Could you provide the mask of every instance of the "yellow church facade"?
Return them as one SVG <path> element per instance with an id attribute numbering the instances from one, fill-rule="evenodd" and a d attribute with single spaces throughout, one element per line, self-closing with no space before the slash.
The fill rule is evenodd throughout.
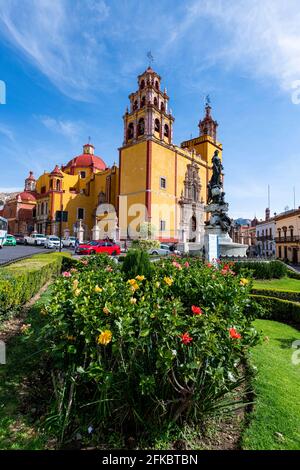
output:
<path id="1" fill-rule="evenodd" d="M 47 234 L 78 235 L 79 228 L 83 230 L 83 239 L 89 239 L 103 237 L 108 229 L 107 235 L 122 240 L 139 237 L 139 231 L 143 222 L 150 223 L 154 236 L 162 241 L 187 241 L 203 243 L 205 215 L 204 208 L 207 201 L 207 186 L 212 173 L 212 158 L 216 150 L 222 158 L 222 146 L 217 140 L 217 122 L 212 118 L 210 104 L 206 104 L 204 117 L 199 123 L 199 137 L 182 142 L 180 146 L 173 144 L 173 128 L 174 118 L 169 108 L 169 98 L 166 91 L 161 89 L 161 77 L 150 67 L 138 77 L 138 90 L 129 95 L 129 106 L 124 115 L 124 139 L 119 151 L 119 166 L 115 165 L 109 168 L 101 157 L 96 156 L 94 146 L 90 143 L 83 145 L 83 152 L 61 167 L 57 166 L 50 172 L 46 172 L 36 180 L 32 181 L 31 193 L 36 201 L 33 217 L 35 231 Z"/>

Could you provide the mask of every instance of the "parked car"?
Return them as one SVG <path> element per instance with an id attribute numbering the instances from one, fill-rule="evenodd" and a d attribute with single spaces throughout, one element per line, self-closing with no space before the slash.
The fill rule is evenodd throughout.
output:
<path id="1" fill-rule="evenodd" d="M 76 237 L 72 236 L 71 237 L 65 238 L 62 239 L 62 243 L 64 247 L 75 247 Z"/>
<path id="2" fill-rule="evenodd" d="M 16 238 L 16 243 L 19 244 L 24 244 L 25 240 L 25 238 L 24 234 L 14 234 L 15 240 Z"/>
<path id="3" fill-rule="evenodd" d="M 45 244 L 47 237 L 43 234 L 34 233 L 29 236 L 25 236 L 25 237 L 24 241 L 25 245 L 35 245 L 40 246 Z"/>
<path id="4" fill-rule="evenodd" d="M 96 241 L 92 241 L 87 243 L 81 244 L 76 248 L 76 253 L 79 254 L 88 255 L 92 255 L 98 253 L 106 253 L 110 255 L 119 255 L 120 253 L 120 246 L 112 242 L 100 240 Z"/>
<path id="5" fill-rule="evenodd" d="M 45 245 L 44 243 L 45 248 L 60 248 L 60 238 L 56 236 L 52 235 L 51 236 L 47 236 L 46 238 Z"/>
<path id="6" fill-rule="evenodd" d="M 154 255 L 170 255 L 174 254 L 176 255 L 180 255 L 180 251 L 174 249 L 174 245 L 168 246 L 170 245 L 164 244 L 160 244 L 160 248 L 153 248 L 149 250 L 148 251 L 149 254 Z"/>
<path id="7" fill-rule="evenodd" d="M 16 240 L 14 236 L 10 234 L 7 234 L 6 239 L 4 243 L 5 246 L 16 246 Z"/>

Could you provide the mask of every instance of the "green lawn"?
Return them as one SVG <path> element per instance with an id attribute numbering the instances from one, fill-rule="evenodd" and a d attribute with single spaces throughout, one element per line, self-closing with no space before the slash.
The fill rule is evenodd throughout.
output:
<path id="1" fill-rule="evenodd" d="M 295 291 L 300 292 L 300 280 L 295 279 L 286 277 L 285 277 L 281 279 L 263 280 L 254 280 L 253 285 L 254 288 L 259 289 L 259 288 L 264 289 L 276 289 L 288 291 Z"/>
<path id="2" fill-rule="evenodd" d="M 42 429 L 37 429 L 33 422 L 34 406 L 26 401 L 26 397 L 29 391 L 32 392 L 31 383 L 27 380 L 40 369 L 39 356 L 39 352 L 33 339 L 25 342 L 22 334 L 18 334 L 10 339 L 6 345 L 6 356 L 7 364 L 4 365 L 0 364 L 0 450 L 19 449 L 34 450 L 46 448 L 47 439 Z M 40 301 L 31 309 L 25 323 L 30 322 L 34 328 L 38 328 L 41 321 L 39 310 Z M 40 298 L 44 300 L 49 295 L 49 291 Z M 38 400 L 37 396 L 34 400 Z"/>
<path id="3" fill-rule="evenodd" d="M 242 443 L 243 449 L 272 450 L 283 450 L 300 449 L 300 364 L 292 365 L 292 355 L 295 350 L 291 347 L 294 340 L 300 340 L 300 332 L 292 327 L 278 322 L 267 320 L 256 320 L 255 325 L 264 335 L 269 337 L 269 341 L 255 347 L 252 353 L 254 365 L 258 368 L 258 374 L 254 380 L 254 385 L 257 396 L 256 403 L 249 426 L 244 432 Z"/>

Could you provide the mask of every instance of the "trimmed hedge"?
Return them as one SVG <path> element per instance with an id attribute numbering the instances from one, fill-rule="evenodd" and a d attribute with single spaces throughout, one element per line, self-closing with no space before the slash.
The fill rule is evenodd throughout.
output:
<path id="1" fill-rule="evenodd" d="M 288 269 L 287 276 L 290 278 L 296 279 L 300 280 L 300 272 L 296 272 L 290 269 Z"/>
<path id="2" fill-rule="evenodd" d="M 160 246 L 160 242 L 158 240 L 144 239 L 138 239 L 132 241 L 132 248 L 135 249 L 139 249 L 147 251 L 148 250 L 157 248 L 157 250 Z"/>
<path id="3" fill-rule="evenodd" d="M 62 269 L 64 260 L 68 259 L 68 255 L 64 253 L 53 253 L 49 254 L 39 254 L 12 264 L 6 267 L 1 268 L 0 273 L 0 318 L 10 312 L 14 311 L 19 307 L 31 299 L 41 288 L 44 284 L 52 278 L 60 274 Z"/>
<path id="4" fill-rule="evenodd" d="M 259 305 L 263 307 L 264 313 L 261 315 L 263 318 L 275 320 L 285 323 L 293 322 L 300 326 L 300 303 L 290 301 L 281 299 L 274 297 L 270 297 L 262 295 L 252 294 L 251 296 Z"/>
<path id="5" fill-rule="evenodd" d="M 266 289 L 254 288 L 256 289 L 252 289 L 252 294 L 269 297 L 277 298 L 294 302 L 300 302 L 300 292 L 294 291 L 286 291 L 279 289 Z"/>
<path id="6" fill-rule="evenodd" d="M 274 279 L 274 278 L 278 279 L 286 276 L 289 271 L 286 265 L 282 262 L 277 260 L 271 261 L 254 261 L 236 262 L 232 268 L 236 274 L 247 271 L 252 274 L 254 279 Z"/>

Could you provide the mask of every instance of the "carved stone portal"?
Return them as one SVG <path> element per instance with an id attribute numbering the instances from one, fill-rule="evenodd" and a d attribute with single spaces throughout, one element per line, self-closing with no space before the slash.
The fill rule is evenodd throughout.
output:
<path id="1" fill-rule="evenodd" d="M 204 231 L 204 206 L 203 201 L 200 201 L 200 197 L 201 185 L 199 173 L 199 167 L 194 160 L 192 163 L 187 166 L 187 170 L 185 175 L 184 186 L 179 202 L 180 208 L 180 238 L 183 243 L 190 242 L 203 243 Z"/>

